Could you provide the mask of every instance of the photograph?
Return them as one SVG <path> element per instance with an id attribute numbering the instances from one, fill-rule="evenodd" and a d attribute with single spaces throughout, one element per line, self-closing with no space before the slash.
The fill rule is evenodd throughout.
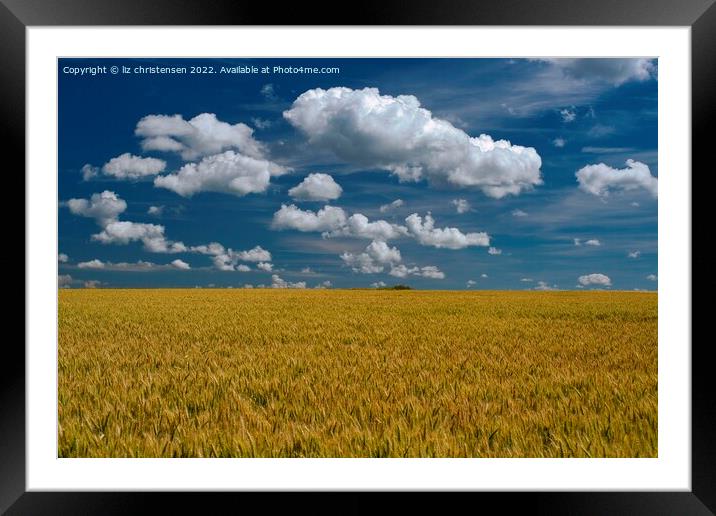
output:
<path id="1" fill-rule="evenodd" d="M 659 458 L 658 297 L 659 58 L 655 57 L 506 57 L 495 58 L 449 57 L 57 58 L 57 458 Z"/>

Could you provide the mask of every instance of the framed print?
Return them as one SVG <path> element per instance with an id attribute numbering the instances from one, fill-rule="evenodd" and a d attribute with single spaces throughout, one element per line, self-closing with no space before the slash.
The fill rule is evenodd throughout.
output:
<path id="1" fill-rule="evenodd" d="M 693 315 L 706 306 L 693 300 L 692 272 L 707 265 L 692 258 L 692 233 L 704 219 L 693 209 L 691 172 L 705 156 L 705 127 L 713 113 L 715 7 L 705 1 L 680 6 L 627 3 L 618 10 L 553 2 L 496 9 L 465 3 L 442 8 L 427 3 L 404 12 L 391 3 L 357 15 L 351 26 L 281 18 L 287 15 L 222 3 L 209 10 L 182 3 L 167 17 L 161 2 L 142 9 L 108 4 L 88 12 L 69 0 L 49 13 L 42 2 L 3 4 L 3 106 L 9 147 L 25 147 L 26 239 L 26 340 L 3 380 L 2 505 L 10 514 L 51 513 L 58 503 L 75 512 L 137 502 L 136 495 L 109 491 L 171 491 L 186 510 L 184 491 L 423 491 L 530 491 L 520 499 L 554 513 L 657 512 L 707 514 L 713 511 L 713 402 L 708 394 L 706 345 L 692 330 Z M 355 509 L 370 499 L 355 493 Z M 709 191 L 700 175 L 696 192 Z"/>

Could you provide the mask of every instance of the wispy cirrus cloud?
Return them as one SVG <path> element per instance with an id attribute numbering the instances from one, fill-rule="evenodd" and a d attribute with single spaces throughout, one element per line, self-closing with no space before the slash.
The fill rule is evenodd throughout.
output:
<path id="1" fill-rule="evenodd" d="M 76 268 L 83 269 L 87 269 L 107 271 L 145 272 L 176 270 L 190 270 L 191 266 L 186 262 L 180 259 L 176 259 L 167 264 L 158 264 L 153 262 L 140 260 L 134 263 L 128 262 L 107 262 L 97 259 L 78 263 Z"/>

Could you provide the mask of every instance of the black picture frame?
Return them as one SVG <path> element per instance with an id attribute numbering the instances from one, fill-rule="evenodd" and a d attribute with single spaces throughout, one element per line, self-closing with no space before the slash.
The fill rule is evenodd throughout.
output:
<path id="1" fill-rule="evenodd" d="M 687 26 L 691 28 L 692 116 L 692 170 L 699 170 L 698 188 L 692 188 L 692 235 L 708 235 L 710 219 L 704 202 L 696 203 L 697 197 L 709 195 L 714 178 L 707 127 L 716 117 L 716 0 L 603 0 L 597 3 L 584 0 L 506 0 L 494 2 L 464 0 L 444 2 L 417 0 L 408 3 L 395 0 L 363 1 L 342 18 L 339 10 L 324 8 L 322 1 L 278 10 L 274 4 L 228 0 L 123 0 L 0 0 L 0 123 L 5 147 L 16 160 L 16 167 L 6 169 L 6 176 L 15 174 L 21 190 L 26 191 L 18 171 L 25 168 L 24 146 L 25 130 L 25 64 L 26 26 L 198 25 L 463 25 Z M 716 401 L 711 380 L 712 361 L 708 360 L 712 339 L 696 337 L 712 304 L 706 296 L 715 286 L 705 237 L 692 241 L 692 284 L 692 342 L 673 342 L 668 345 L 692 346 L 692 490 L 688 492 L 480 493 L 475 496 L 508 509 L 523 505 L 538 514 L 713 514 L 716 510 L 716 428 L 714 424 Z M 215 503 L 232 503 L 230 497 L 257 495 L 225 493 L 221 495 L 188 493 L 125 493 L 26 492 L 25 437 L 25 351 L 19 340 L 6 338 L 3 350 L 3 370 L 0 376 L 0 511 L 9 514 L 130 514 L 146 510 L 149 502 L 161 496 L 165 513 L 177 507 L 184 512 L 210 513 Z M 351 493 L 343 499 L 340 512 L 361 512 L 379 504 L 376 493 Z M 294 509 L 310 508 L 314 512 L 326 503 L 315 493 L 301 493 L 291 499 Z M 403 503 L 404 510 L 426 507 L 423 493 L 416 493 Z M 271 494 L 271 505 L 284 499 L 284 495 Z M 25 268 L 25 277 L 33 273 Z"/>

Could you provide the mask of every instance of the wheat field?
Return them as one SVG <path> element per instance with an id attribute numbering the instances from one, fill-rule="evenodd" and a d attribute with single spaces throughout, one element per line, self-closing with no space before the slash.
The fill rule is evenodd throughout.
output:
<path id="1" fill-rule="evenodd" d="M 58 457 L 657 457 L 657 294 L 636 292 L 593 292 L 423 291 L 239 289 L 61 290 L 59 294 L 58 400 Z"/>

